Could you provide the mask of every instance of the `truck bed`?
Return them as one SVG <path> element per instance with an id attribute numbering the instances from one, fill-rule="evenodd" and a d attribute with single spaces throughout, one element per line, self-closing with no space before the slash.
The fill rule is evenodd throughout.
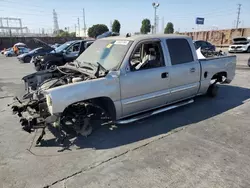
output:
<path id="1" fill-rule="evenodd" d="M 201 65 L 201 82 L 200 93 L 205 93 L 207 88 L 207 85 L 210 84 L 211 80 L 213 76 L 219 73 L 224 75 L 225 73 L 226 79 L 224 83 L 230 83 L 233 79 L 235 75 L 236 63 L 236 57 L 235 55 L 231 55 L 229 56 L 221 56 L 208 58 L 199 60 Z"/>

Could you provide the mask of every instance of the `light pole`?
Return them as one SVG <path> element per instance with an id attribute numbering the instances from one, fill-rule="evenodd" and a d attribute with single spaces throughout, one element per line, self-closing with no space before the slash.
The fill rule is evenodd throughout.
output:
<path id="1" fill-rule="evenodd" d="M 156 23 L 157 25 L 156 21 L 157 22 L 156 18 L 157 20 L 156 11 L 160 4 L 158 3 L 154 3 L 156 2 L 152 3 L 152 5 L 154 9 L 154 34 L 156 34 Z"/>

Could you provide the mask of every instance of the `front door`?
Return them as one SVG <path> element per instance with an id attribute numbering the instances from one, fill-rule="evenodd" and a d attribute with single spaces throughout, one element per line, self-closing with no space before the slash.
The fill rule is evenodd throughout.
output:
<path id="1" fill-rule="evenodd" d="M 168 89 L 169 85 L 169 79 L 165 64 L 164 57 L 162 49 L 162 45 L 160 41 L 146 41 L 138 44 L 131 56 L 128 68 L 125 74 L 120 76 L 121 94 L 121 98 L 123 113 L 123 117 L 127 116 L 158 107 L 164 105 L 168 102 L 168 98 L 170 93 Z"/>
<path id="2" fill-rule="evenodd" d="M 78 42 L 74 44 L 69 47 L 64 55 L 64 57 L 66 61 L 66 62 L 70 62 L 75 60 L 78 56 L 80 51 L 80 42 Z"/>
<path id="3" fill-rule="evenodd" d="M 166 41 L 169 54 L 171 61 L 171 65 L 169 68 L 169 75 L 171 80 L 169 85 L 171 93 L 169 100 L 172 102 L 180 100 L 191 97 L 197 94 L 200 84 L 200 64 L 198 60 L 194 60 L 191 48 L 189 42 L 185 39 L 167 39 L 167 41 Z"/>

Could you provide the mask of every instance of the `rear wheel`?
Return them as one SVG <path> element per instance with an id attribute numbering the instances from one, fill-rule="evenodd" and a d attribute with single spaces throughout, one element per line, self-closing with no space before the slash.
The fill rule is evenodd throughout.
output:
<path id="1" fill-rule="evenodd" d="M 210 85 L 207 91 L 207 95 L 212 98 L 216 97 L 218 94 L 218 86 L 215 84 L 211 84 L 213 85 Z"/>

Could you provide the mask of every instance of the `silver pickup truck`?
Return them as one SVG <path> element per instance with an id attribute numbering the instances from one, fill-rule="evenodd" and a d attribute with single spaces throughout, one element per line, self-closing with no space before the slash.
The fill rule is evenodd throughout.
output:
<path id="1" fill-rule="evenodd" d="M 236 56 L 224 56 L 198 60 L 195 47 L 191 38 L 180 35 L 139 35 L 130 37 L 110 37 L 97 40 L 76 60 L 77 64 L 74 69 L 78 69 L 81 74 L 74 78 L 73 82 L 49 89 L 42 89 L 44 101 L 39 104 L 39 109 L 31 106 L 26 107 L 26 113 L 28 112 L 28 117 L 23 115 L 21 121 L 23 126 L 29 126 L 29 129 L 51 125 L 58 126 L 63 129 L 71 129 L 75 132 L 86 136 L 92 132 L 91 121 L 98 119 L 107 119 L 119 124 L 130 123 L 146 117 L 178 107 L 192 103 L 195 96 L 206 94 L 212 97 L 216 96 L 218 88 L 217 83 L 226 84 L 230 83 L 233 79 L 235 75 L 236 61 Z M 61 68 L 59 72 L 64 72 Z"/>

